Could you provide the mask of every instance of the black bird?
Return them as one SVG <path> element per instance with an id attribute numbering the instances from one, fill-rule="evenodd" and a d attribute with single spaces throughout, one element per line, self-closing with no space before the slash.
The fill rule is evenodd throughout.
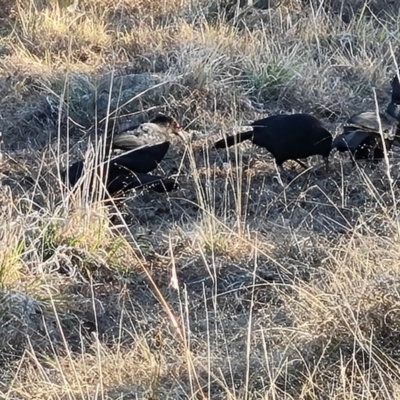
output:
<path id="1" fill-rule="evenodd" d="M 396 119 L 398 121 L 400 121 L 400 85 L 398 76 L 397 75 L 392 79 L 391 84 L 392 89 L 391 96 L 391 101 L 388 106 L 386 112 L 388 114 L 392 117 Z"/>
<path id="2" fill-rule="evenodd" d="M 331 146 L 341 152 L 349 151 L 353 156 L 355 160 L 367 159 L 377 161 L 384 157 L 384 149 L 389 150 L 394 142 L 400 139 L 398 127 L 398 122 L 389 115 L 381 113 L 379 113 L 379 121 L 375 111 L 365 111 L 351 117 L 343 128 L 343 133 L 336 137 Z M 381 137 L 380 128 L 383 132 Z M 384 142 L 381 140 L 383 135 Z"/>
<path id="3" fill-rule="evenodd" d="M 170 146 L 170 141 L 174 134 L 185 139 L 180 126 L 174 118 L 160 114 L 148 122 L 121 130 L 119 135 L 108 137 L 106 145 L 106 154 L 110 154 L 110 149 L 115 154 L 119 150 L 125 151 L 122 155 L 106 157 L 97 168 L 96 172 L 102 178 L 108 192 L 111 195 L 132 189 L 146 186 L 157 192 L 171 191 L 180 187 L 175 180 L 146 174 L 155 169 L 165 156 Z M 71 186 L 75 186 L 83 174 L 84 168 L 84 161 L 78 161 L 62 173 L 62 179 Z M 94 177 L 91 170 L 91 187 Z"/>
<path id="4" fill-rule="evenodd" d="M 128 127 L 120 131 L 117 135 L 111 136 L 107 146 L 111 145 L 113 150 L 131 150 L 144 145 L 153 145 L 162 142 L 170 142 L 174 136 L 177 136 L 184 140 L 185 139 L 180 126 L 174 118 L 161 114 L 160 114 L 148 122 Z"/>
<path id="5" fill-rule="evenodd" d="M 110 165 L 114 168 L 118 167 L 118 166 L 137 173 L 145 173 L 153 171 L 163 159 L 168 151 L 170 144 L 169 142 L 164 142 L 151 146 L 143 146 L 124 153 L 116 157 L 110 157 Z"/>
<path id="6" fill-rule="evenodd" d="M 328 158 L 331 150 L 332 138 L 331 134 L 322 124 L 320 120 L 308 114 L 287 114 L 285 115 L 276 115 L 263 119 L 258 120 L 252 123 L 253 130 L 229 136 L 214 143 L 215 148 L 226 148 L 249 139 L 257 146 L 266 148 L 273 156 L 278 167 L 282 169 L 282 164 L 288 160 L 294 160 L 305 168 L 308 166 L 298 160 L 314 155 L 321 155 L 324 159 L 328 169 Z"/>
<path id="7" fill-rule="evenodd" d="M 169 143 L 165 142 L 154 146 L 144 146 L 133 151 L 114 158 L 112 157 L 105 160 L 97 169 L 98 176 L 101 176 L 106 185 L 106 189 L 110 195 L 136 188 L 147 186 L 153 190 L 160 192 L 171 191 L 180 187 L 174 180 L 153 175 L 145 174 L 156 168 L 158 163 L 162 160 L 169 147 Z M 70 186 L 75 186 L 83 174 L 84 168 L 84 161 L 78 161 L 69 167 L 68 171 L 63 171 L 62 176 L 63 180 L 69 182 Z M 93 183 L 93 176 L 91 176 L 92 181 Z"/>
<path id="8" fill-rule="evenodd" d="M 151 189 L 159 193 L 172 191 L 172 190 L 180 188 L 178 184 L 175 180 L 158 176 L 141 173 L 134 173 L 130 171 L 126 171 L 122 168 L 115 169 L 111 168 L 108 172 L 106 187 L 108 194 L 113 195 L 136 188 L 142 188 L 147 186 Z M 70 167 L 70 173 L 74 178 L 75 184 L 72 184 L 70 179 L 71 184 L 73 187 L 77 183 L 83 172 L 84 166 L 83 162 L 79 161 Z M 97 173 L 105 175 L 107 166 L 104 165 L 104 169 L 98 168 Z"/>
<path id="9" fill-rule="evenodd" d="M 154 170 L 164 157 L 167 152 L 170 145 L 169 142 L 164 142 L 157 145 L 151 146 L 142 146 L 142 147 L 115 157 L 108 158 L 110 167 L 108 169 L 117 171 L 122 169 L 136 173 L 146 173 Z M 84 161 L 78 161 L 71 166 L 68 173 L 69 177 L 69 183 L 74 186 L 79 179 L 83 171 Z"/>

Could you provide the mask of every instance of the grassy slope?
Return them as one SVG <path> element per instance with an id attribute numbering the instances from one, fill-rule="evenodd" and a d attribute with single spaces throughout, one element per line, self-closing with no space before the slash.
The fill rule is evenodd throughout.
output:
<path id="1" fill-rule="evenodd" d="M 382 109 L 389 100 L 390 80 L 396 68 L 391 50 L 399 47 L 400 14 L 384 19 L 354 18 L 346 25 L 339 16 L 286 0 L 273 10 L 250 10 L 233 23 L 224 19 L 223 11 L 205 2 L 129 0 L 81 0 L 73 11 L 55 2 L 21 0 L 1 3 L 0 72 L 0 118 L 4 142 L 1 167 L 0 304 L 1 396 L 8 399 L 130 399 L 137 398 L 284 399 L 400 398 L 398 381 L 399 279 L 398 203 L 399 195 L 398 148 L 389 154 L 392 181 L 388 180 L 386 164 L 352 166 L 348 159 L 334 155 L 328 176 L 315 158 L 315 170 L 301 174 L 284 190 L 277 182 L 271 156 L 257 149 L 249 166 L 251 147 L 245 144 L 230 152 L 230 161 L 207 146 L 217 137 L 236 130 L 248 120 L 279 112 L 309 112 L 321 118 L 332 132 L 353 113 L 375 107 L 374 94 Z M 158 110 L 174 114 L 194 136 L 190 146 L 178 143 L 162 167 L 166 172 L 179 168 L 182 190 L 166 195 L 143 193 L 126 201 L 127 219 L 113 209 L 96 204 L 89 206 L 84 194 L 70 195 L 59 184 L 58 171 L 85 150 L 86 131 L 106 115 L 109 85 L 113 83 L 112 107 L 138 96 L 124 108 L 120 122 L 142 117 L 137 112 Z M 121 81 L 120 75 L 153 72 L 153 89 L 143 94 L 142 84 Z"/>

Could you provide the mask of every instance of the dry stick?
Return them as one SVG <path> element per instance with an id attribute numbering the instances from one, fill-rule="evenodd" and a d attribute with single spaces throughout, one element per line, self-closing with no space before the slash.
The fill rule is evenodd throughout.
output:
<path id="1" fill-rule="evenodd" d="M 57 150 L 56 157 L 57 155 L 57 160 L 60 160 L 61 156 L 61 128 L 62 112 L 65 96 L 67 78 L 64 83 L 63 93 L 59 96 L 59 102 L 60 100 L 58 114 L 57 138 Z M 69 164 L 70 144 L 69 129 L 67 129 L 67 165 Z M 60 175 L 60 164 L 61 163 L 57 162 L 57 171 L 59 177 Z M 69 170 L 67 169 L 66 174 L 66 178 L 68 182 L 69 179 Z M 63 195 L 63 199 L 65 202 L 65 198 Z M 67 111 L 68 113 L 68 108 Z"/>
<path id="2" fill-rule="evenodd" d="M 159 301 L 167 315 L 172 325 L 179 337 L 180 342 L 187 357 L 188 364 L 195 373 L 195 367 L 192 360 L 190 356 L 190 349 L 186 346 L 185 336 L 182 327 L 168 303 L 166 299 L 165 299 L 157 285 L 154 281 L 150 273 L 146 267 L 138 257 L 137 260 L 141 266 L 153 289 Z M 201 385 L 198 378 L 197 374 L 194 373 L 195 378 L 197 386 L 199 391 L 205 399 Z M 131 235 L 130 231 L 128 230 L 129 234 Z"/>
<path id="3" fill-rule="evenodd" d="M 103 160 L 106 150 L 106 146 L 107 138 L 108 126 L 110 119 L 110 111 L 112 96 L 112 92 L 114 81 L 114 70 L 113 68 L 110 83 L 108 102 L 107 106 L 106 123 L 104 133 L 103 141 L 101 151 L 102 156 Z M 101 177 L 100 177 L 102 181 L 107 177 L 109 173 L 110 163 L 106 163 L 106 169 L 101 169 L 100 172 Z M 112 152 L 111 145 L 108 150 L 108 156 L 110 157 Z M 114 138 L 114 130 L 113 128 L 111 139 L 112 141 Z M 96 157 L 96 165 L 99 165 L 98 157 Z M 99 190 L 99 199 L 102 194 Z M 120 85 L 120 94 L 122 89 Z M 120 109 L 118 108 L 114 112 Z M 96 137 L 97 135 L 97 129 L 96 131 Z M 105 192 L 106 190 L 106 184 L 105 186 Z M 96 150 L 96 154 L 98 153 Z"/>
<path id="4" fill-rule="evenodd" d="M 395 53 L 394 55 L 393 49 L 391 43 L 392 42 L 389 42 L 389 46 L 391 54 L 394 64 L 396 68 L 396 74 L 400 82 L 400 77 L 399 68 L 397 63 Z"/>
<path id="5" fill-rule="evenodd" d="M 254 301 L 255 291 L 256 275 L 256 271 L 258 267 L 258 263 L 257 258 L 258 258 L 257 251 L 257 239 L 256 244 L 254 248 L 254 265 L 253 272 L 252 289 L 250 306 L 249 315 L 247 335 L 246 352 L 246 360 L 245 383 L 245 390 L 246 388 L 245 396 L 245 400 L 248 400 L 249 391 L 250 373 L 250 362 L 251 344 L 251 340 L 253 317 Z"/>

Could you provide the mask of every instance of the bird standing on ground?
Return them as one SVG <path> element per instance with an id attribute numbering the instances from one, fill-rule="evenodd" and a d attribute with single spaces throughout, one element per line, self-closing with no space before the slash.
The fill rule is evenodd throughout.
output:
<path id="1" fill-rule="evenodd" d="M 328 169 L 328 158 L 331 150 L 332 138 L 331 134 L 322 124 L 320 120 L 308 114 L 287 114 L 285 115 L 276 115 L 255 121 L 251 125 L 253 130 L 229 136 L 216 142 L 214 146 L 216 149 L 229 147 L 249 139 L 255 145 L 266 148 L 273 156 L 278 167 L 283 171 L 283 163 L 288 160 L 293 160 L 306 168 L 308 167 L 299 160 L 314 155 L 321 155 L 324 159 Z"/>
<path id="2" fill-rule="evenodd" d="M 343 128 L 343 133 L 338 136 L 333 142 L 332 147 L 337 149 L 340 152 L 344 152 L 349 151 L 356 160 L 366 159 L 376 161 L 384 157 L 384 149 L 389 150 L 394 142 L 400 138 L 399 135 L 398 122 L 388 115 L 379 112 L 379 121 L 375 111 L 365 111 L 351 117 Z M 380 128 L 383 132 L 381 137 Z"/>

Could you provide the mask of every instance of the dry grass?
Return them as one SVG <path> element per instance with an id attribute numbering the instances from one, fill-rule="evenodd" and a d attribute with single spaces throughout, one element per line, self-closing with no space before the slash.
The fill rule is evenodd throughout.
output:
<path id="1" fill-rule="evenodd" d="M 316 159 L 310 172 L 295 167 L 298 177 L 284 189 L 277 182 L 271 156 L 244 144 L 224 155 L 208 146 L 223 132 L 230 133 L 254 118 L 281 112 L 308 112 L 320 118 L 333 133 L 352 113 L 375 107 L 374 90 L 381 108 L 387 105 L 399 42 L 400 14 L 394 14 L 389 2 L 373 2 L 366 8 L 360 1 L 353 17 L 347 5 L 340 11 L 339 2 L 284 0 L 264 8 L 239 8 L 227 1 L 81 0 L 77 2 L 20 0 L 0 3 L 0 128 L 4 141 L 1 164 L 0 289 L 0 398 L 9 399 L 342 399 L 399 399 L 400 259 L 398 200 L 400 196 L 398 148 L 389 154 L 391 182 L 385 163 L 352 165 L 344 156 L 332 155 L 332 171 L 327 175 Z M 162 173 L 179 170 L 181 189 L 168 195 L 146 192 L 134 194 L 118 208 L 87 202 L 87 193 L 69 193 L 60 182 L 59 172 L 74 159 L 93 156 L 87 139 L 101 140 L 106 125 L 141 121 L 157 110 L 170 113 L 179 119 L 193 140 L 188 144 L 176 143 L 160 168 Z"/>

